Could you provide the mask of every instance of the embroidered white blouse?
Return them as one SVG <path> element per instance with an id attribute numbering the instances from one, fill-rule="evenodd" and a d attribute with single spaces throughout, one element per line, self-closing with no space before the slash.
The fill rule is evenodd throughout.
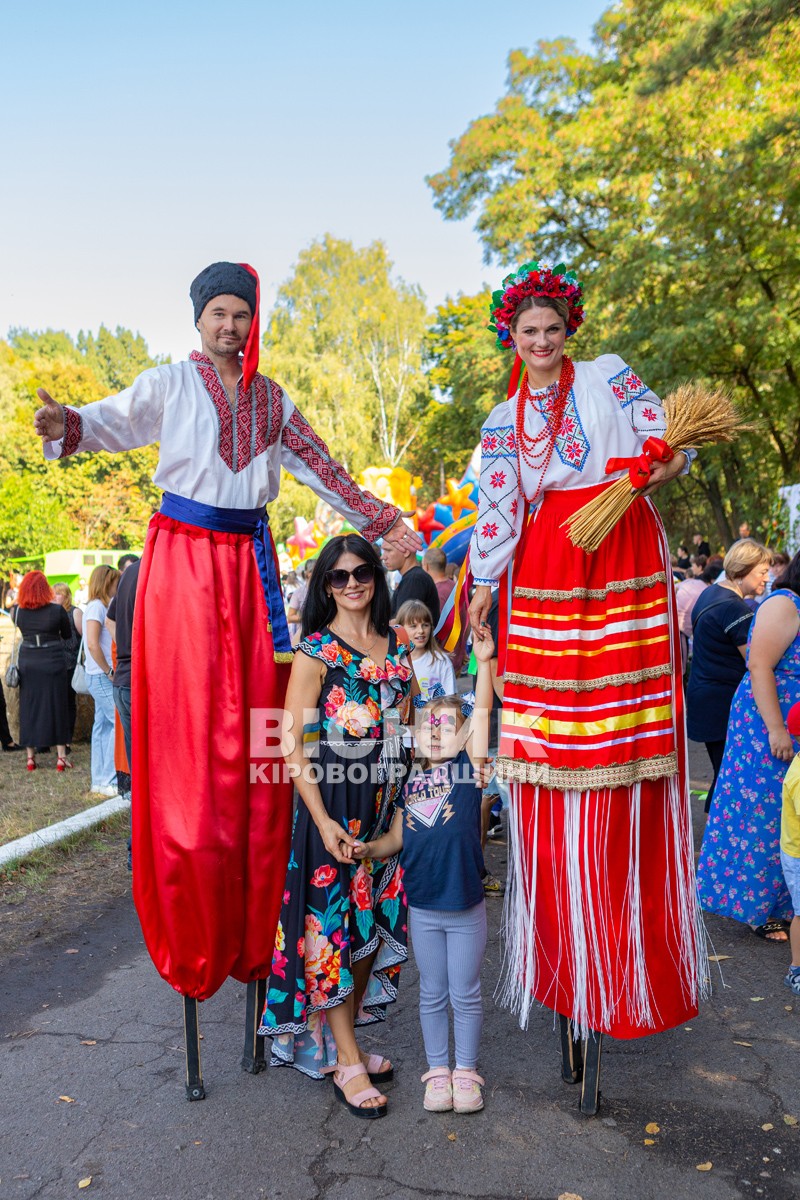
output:
<path id="1" fill-rule="evenodd" d="M 382 536 L 395 523 L 400 511 L 359 488 L 277 383 L 257 373 L 247 395 L 239 378 L 235 408 L 211 360 L 195 350 L 188 361 L 152 368 L 140 374 L 129 389 L 79 408 L 64 407 L 65 431 L 63 438 L 45 445 L 45 458 L 52 460 L 83 451 L 125 451 L 160 441 L 159 460 L 153 479 L 160 488 L 185 498 L 222 508 L 257 509 L 278 496 L 281 465 L 339 512 L 371 542 Z"/>
<path id="2" fill-rule="evenodd" d="M 541 490 L 582 488 L 619 478 L 624 472 L 605 475 L 606 462 L 613 457 L 637 457 L 648 436 L 664 437 L 666 416 L 660 399 L 618 355 L 608 354 L 589 362 L 575 362 L 575 379 Z M 520 469 L 515 432 L 520 390 L 512 398 L 497 405 L 482 428 L 478 516 L 470 547 L 470 559 L 476 584 L 495 585 L 511 561 L 522 527 L 525 500 L 534 496 L 541 476 L 523 460 Z M 543 432 L 558 389 L 554 385 L 540 392 L 533 391 L 524 416 L 524 429 L 531 438 Z M 684 473 L 689 470 L 694 451 L 689 451 Z"/>

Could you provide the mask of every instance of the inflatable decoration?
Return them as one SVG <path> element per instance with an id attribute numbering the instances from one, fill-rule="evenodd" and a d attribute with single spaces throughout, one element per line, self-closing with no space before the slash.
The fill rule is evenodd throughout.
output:
<path id="1" fill-rule="evenodd" d="M 425 510 L 421 509 L 416 510 L 415 524 L 417 529 L 422 535 L 424 540 L 429 543 L 435 537 L 437 533 L 445 528 L 444 522 L 436 518 L 435 510 L 436 506 L 431 503 Z"/>
<path id="2" fill-rule="evenodd" d="M 438 498 L 437 508 L 450 508 L 452 513 L 451 520 L 456 521 L 461 517 L 463 512 L 477 512 L 477 504 L 472 497 L 476 492 L 478 483 L 468 482 L 457 483 L 454 479 L 447 479 L 447 494 Z"/>
<path id="3" fill-rule="evenodd" d="M 368 467 L 360 475 L 358 481 L 361 487 L 371 491 L 379 500 L 396 505 L 404 513 L 416 510 L 417 492 L 422 483 L 421 477 L 411 475 L 407 470 L 397 467 L 385 466 L 381 467 Z"/>
<path id="4" fill-rule="evenodd" d="M 353 526 L 348 522 L 328 504 L 320 500 L 317 504 L 315 511 L 314 523 L 321 536 L 327 538 L 348 532 L 354 532 Z"/>
<path id="5" fill-rule="evenodd" d="M 296 516 L 294 520 L 295 533 L 286 540 L 287 549 L 292 558 L 294 566 L 318 548 L 319 539 L 315 532 L 315 523 Z"/>

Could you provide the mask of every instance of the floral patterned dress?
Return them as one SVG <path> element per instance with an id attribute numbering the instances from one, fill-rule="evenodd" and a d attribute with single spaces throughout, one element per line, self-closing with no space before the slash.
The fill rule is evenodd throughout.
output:
<path id="1" fill-rule="evenodd" d="M 723 759 L 714 793 L 696 875 L 701 904 L 705 910 L 758 926 L 771 918 L 784 919 L 792 916 L 791 900 L 783 878 L 780 859 L 780 828 L 783 780 L 789 765 L 771 755 L 767 728 L 755 704 L 749 671 L 740 682 L 732 704 Z M 800 635 L 787 649 L 775 668 L 777 694 L 784 720 L 790 707 L 800 700 Z M 800 613 L 800 596 L 781 588 L 763 602 L 751 626 L 750 639 L 761 612 L 776 594 L 791 598 Z"/>
<path id="2" fill-rule="evenodd" d="M 396 999 L 400 966 L 407 958 L 407 907 L 398 857 L 341 864 L 328 854 L 305 804 L 300 800 L 295 818 L 290 858 L 260 1033 L 272 1037 L 272 1065 L 292 1065 L 316 1079 L 336 1060 L 336 1049 L 324 1011 L 343 1002 L 353 990 L 352 963 L 376 955 L 356 1024 L 362 1025 L 385 1019 L 386 1006 Z M 390 628 L 388 654 L 384 666 L 339 640 L 327 628 L 302 640 L 297 650 L 325 663 L 326 673 L 319 702 L 320 723 L 304 728 L 304 744 L 318 740 L 318 783 L 326 811 L 355 837 L 365 841 L 379 837 L 388 830 L 411 763 L 400 734 L 407 711 L 412 678 L 408 649 Z"/>

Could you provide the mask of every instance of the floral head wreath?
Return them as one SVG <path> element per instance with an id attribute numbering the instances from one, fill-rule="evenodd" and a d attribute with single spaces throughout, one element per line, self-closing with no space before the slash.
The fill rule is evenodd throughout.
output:
<path id="1" fill-rule="evenodd" d="M 582 289 L 574 271 L 568 271 L 563 263 L 551 267 L 543 262 L 533 261 L 520 266 L 517 271 L 503 278 L 501 288 L 493 292 L 490 307 L 492 322 L 488 327 L 497 333 L 498 344 L 503 348 L 512 348 L 511 323 L 522 300 L 528 297 L 540 297 L 563 298 L 568 305 L 567 337 L 572 336 L 584 320 Z"/>

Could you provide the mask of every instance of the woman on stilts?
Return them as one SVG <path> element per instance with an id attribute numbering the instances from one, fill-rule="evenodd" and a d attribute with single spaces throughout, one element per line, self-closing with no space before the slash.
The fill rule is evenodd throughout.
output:
<path id="1" fill-rule="evenodd" d="M 512 783 L 510 884 L 506 904 L 506 967 L 501 996 L 526 1025 L 534 1000 L 561 1014 L 564 1078 L 581 1079 L 581 1039 L 587 1061 L 581 1109 L 594 1113 L 598 1100 L 600 1032 L 631 1039 L 669 1028 L 695 1016 L 706 977 L 704 943 L 695 890 L 677 618 L 666 536 L 650 494 L 689 466 L 692 452 L 650 465 L 648 485 L 596 551 L 588 554 L 571 543 L 563 523 L 641 458 L 646 439 L 665 436 L 662 402 L 621 358 L 611 353 L 576 364 L 564 353 L 565 341 L 583 322 L 582 290 L 573 272 L 532 262 L 505 279 L 492 301 L 492 316 L 501 346 L 517 350 L 508 399 L 494 408 L 482 431 L 479 512 L 470 553 L 477 588 L 469 610 L 476 637 L 484 636 L 492 589 L 500 584 L 500 670 L 505 680 L 498 774 Z"/>

